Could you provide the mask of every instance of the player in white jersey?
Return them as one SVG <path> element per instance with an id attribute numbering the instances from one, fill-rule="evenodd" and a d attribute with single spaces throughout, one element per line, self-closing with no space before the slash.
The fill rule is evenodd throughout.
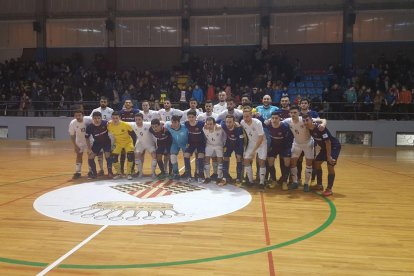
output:
<path id="1" fill-rule="evenodd" d="M 220 124 L 221 121 L 224 121 L 227 115 L 233 115 L 238 123 L 239 122 L 240 122 L 243 117 L 243 111 L 241 110 L 235 109 L 235 103 L 233 98 L 228 98 L 227 101 L 227 109 L 218 114 L 217 120 Z"/>
<path id="2" fill-rule="evenodd" d="M 260 180 L 259 187 L 261 191 L 264 191 L 265 187 L 266 162 L 267 154 L 267 144 L 264 132 L 263 126 L 260 120 L 252 117 L 252 109 L 249 107 L 245 107 L 243 110 L 243 120 L 241 121 L 241 125 L 246 133 L 248 138 L 248 141 L 246 149 L 244 152 L 244 164 L 245 168 L 249 181 L 250 186 L 253 182 L 252 162 L 257 152 L 257 157 L 259 160 L 259 178 Z"/>
<path id="3" fill-rule="evenodd" d="M 218 114 L 214 113 L 213 110 L 213 104 L 211 100 L 207 100 L 205 104 L 205 108 L 206 112 L 202 113 L 197 116 L 197 121 L 207 122 L 206 121 L 206 119 L 209 117 L 211 117 L 215 119 L 216 120 L 218 116 Z"/>
<path id="4" fill-rule="evenodd" d="M 303 150 L 305 156 L 306 164 L 305 174 L 304 191 L 307 192 L 309 191 L 309 181 L 311 177 L 312 171 L 312 162 L 314 158 L 314 143 L 313 139 L 305 125 L 303 121 L 301 116 L 299 116 L 299 108 L 296 106 L 290 106 L 290 114 L 291 118 L 288 118 L 282 121 L 288 124 L 291 131 L 294 137 L 293 144 L 292 143 L 291 170 L 292 179 L 293 183 L 289 187 L 289 189 L 298 189 L 297 162 Z M 319 122 L 321 122 L 321 128 L 324 128 L 326 125 L 326 120 L 322 119 L 318 119 Z"/>
<path id="5" fill-rule="evenodd" d="M 207 100 L 205 104 L 205 108 L 206 112 L 202 113 L 197 116 L 197 121 L 206 122 L 207 117 L 211 117 L 215 119 L 216 120 L 218 116 L 218 114 L 214 113 L 213 110 L 213 104 L 211 100 Z M 211 179 L 214 180 L 220 179 L 218 177 L 218 167 L 217 158 L 216 156 L 212 156 L 213 174 L 211 175 Z"/>
<path id="6" fill-rule="evenodd" d="M 161 118 L 158 111 L 148 109 L 150 108 L 149 101 L 145 100 L 142 103 L 142 110 L 139 112 L 143 114 L 143 121 L 146 122 L 150 122 L 154 119 L 159 119 Z"/>
<path id="7" fill-rule="evenodd" d="M 166 122 L 171 121 L 172 116 L 177 116 L 182 117 L 183 115 L 183 111 L 171 107 L 171 102 L 169 99 L 165 99 L 164 104 L 164 108 L 159 110 L 158 112 L 161 118 L 161 121 Z"/>
<path id="8" fill-rule="evenodd" d="M 103 95 L 100 99 L 100 107 L 96 108 L 92 111 L 90 115 L 92 117 L 93 112 L 100 112 L 102 116 L 102 120 L 106 120 L 107 121 L 111 120 L 112 113 L 115 111 L 112 108 L 108 107 L 108 98 L 104 96 Z M 103 164 L 103 152 L 98 153 L 98 162 L 100 169 L 98 173 L 99 177 L 104 175 Z M 111 135 L 109 136 L 113 145 L 113 138 Z M 92 135 L 91 138 L 92 140 Z"/>
<path id="9" fill-rule="evenodd" d="M 90 117 L 95 112 L 100 112 L 102 115 L 102 120 L 106 120 L 107 121 L 111 120 L 112 113 L 115 111 L 112 108 L 108 107 L 108 100 L 106 97 L 102 96 L 100 99 L 100 107 L 96 108 L 91 112 Z"/>
<path id="10" fill-rule="evenodd" d="M 227 109 L 227 104 L 226 100 L 227 96 L 225 91 L 221 91 L 218 95 L 219 101 L 220 102 L 215 105 L 214 104 L 213 112 L 217 114 L 219 114 Z"/>
<path id="11" fill-rule="evenodd" d="M 157 163 L 156 154 L 155 149 L 156 151 L 156 145 L 152 135 L 150 132 L 151 126 L 151 122 L 143 122 L 143 113 L 135 113 L 135 122 L 129 123 L 137 136 L 137 140 L 135 146 L 135 163 L 137 166 L 139 172 L 138 177 L 143 177 L 143 170 L 144 158 L 145 152 L 149 152 L 152 158 L 151 165 L 151 169 L 152 177 L 155 178 L 156 176 L 155 171 Z"/>
<path id="12" fill-rule="evenodd" d="M 224 132 L 220 125 L 218 125 L 213 117 L 207 117 L 203 131 L 206 139 L 205 162 L 205 166 L 204 166 L 206 178 L 204 183 L 208 183 L 210 180 L 210 157 L 216 157 L 217 159 L 218 166 L 217 173 L 218 175 L 217 182 L 220 186 L 225 185 L 226 181 L 222 181 L 223 177 L 222 165 L 223 161 Z"/>
<path id="13" fill-rule="evenodd" d="M 190 108 L 183 111 L 183 114 L 181 118 L 181 122 L 183 123 L 187 121 L 187 115 L 188 111 L 193 110 L 196 112 L 196 116 L 198 117 L 203 112 L 198 109 L 197 108 L 198 103 L 196 99 L 192 98 L 191 98 L 189 102 L 189 104 Z"/>
<path id="14" fill-rule="evenodd" d="M 83 152 L 87 152 L 88 148 L 85 137 L 87 124 L 88 125 L 92 123 L 92 118 L 89 116 L 84 116 L 83 111 L 77 109 L 74 113 L 74 119 L 70 123 L 68 129 L 72 144 L 73 144 L 76 155 L 76 170 L 73 176 L 73 179 L 77 179 L 81 177 L 81 173 L 82 161 Z"/>

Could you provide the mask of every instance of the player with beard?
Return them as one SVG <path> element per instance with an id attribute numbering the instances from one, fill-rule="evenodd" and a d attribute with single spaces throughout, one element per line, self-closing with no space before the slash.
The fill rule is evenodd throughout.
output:
<path id="1" fill-rule="evenodd" d="M 143 110 L 139 112 L 142 114 L 143 114 L 143 121 L 146 122 L 150 122 L 154 119 L 159 119 L 161 118 L 158 112 L 159 111 L 152 110 L 150 109 L 150 105 L 148 100 L 144 100 L 142 103 L 142 108 Z"/>
<path id="2" fill-rule="evenodd" d="M 168 99 L 167 98 L 164 102 L 164 108 L 159 110 L 158 112 L 161 118 L 161 121 L 166 122 L 172 121 L 171 120 L 172 116 L 177 116 L 181 118 L 183 115 L 183 111 L 171 107 L 171 101 Z"/>
<path id="3" fill-rule="evenodd" d="M 239 122 L 240 122 L 243 117 L 243 111 L 236 109 L 235 108 L 235 103 L 233 98 L 228 98 L 227 101 L 227 109 L 223 111 L 218 115 L 217 120 L 219 123 L 224 120 L 227 116 L 228 115 L 233 115 L 238 123 Z"/>

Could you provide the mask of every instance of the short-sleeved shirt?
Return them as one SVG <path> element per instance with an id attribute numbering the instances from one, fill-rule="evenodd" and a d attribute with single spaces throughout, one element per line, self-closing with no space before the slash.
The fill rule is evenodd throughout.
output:
<path id="1" fill-rule="evenodd" d="M 110 144 L 112 142 L 111 141 L 108 134 L 108 129 L 107 127 L 108 123 L 106 120 L 102 120 L 101 124 L 97 126 L 93 124 L 93 123 L 87 126 L 86 131 L 85 137 L 88 139 L 92 136 L 94 140 L 94 144 L 96 143 L 102 145 Z"/>
<path id="2" fill-rule="evenodd" d="M 182 149 L 186 148 L 186 146 L 188 143 L 188 130 L 185 125 L 186 124 L 181 123 L 179 129 L 173 129 L 170 122 L 167 122 L 165 125 L 166 129 L 167 128 L 170 133 L 172 137 L 172 142 Z"/>
<path id="3" fill-rule="evenodd" d="M 107 107 L 104 109 L 103 110 L 100 106 L 99 108 L 97 108 L 92 111 L 90 116 L 92 117 L 92 114 L 95 112 L 100 112 L 102 116 L 101 115 L 102 119 L 107 121 L 111 120 L 112 113 L 115 111 L 111 108 Z"/>
<path id="4" fill-rule="evenodd" d="M 288 124 L 291 131 L 294 137 L 294 142 L 298 144 L 305 144 L 309 143 L 311 139 L 312 139 L 310 134 L 302 119 L 302 117 L 299 117 L 299 121 L 295 123 L 296 122 L 293 122 L 292 118 L 288 118 L 284 120 L 283 121 L 283 122 Z"/>
<path id="5" fill-rule="evenodd" d="M 148 113 L 143 112 L 145 111 L 140 111 L 141 114 L 143 114 L 143 121 L 146 122 L 150 122 L 154 119 L 160 119 L 161 121 L 161 116 L 160 116 L 158 111 L 153 110 L 149 110 Z"/>
<path id="6" fill-rule="evenodd" d="M 205 144 L 205 138 L 203 132 L 204 122 L 198 121 L 197 120 L 195 126 L 190 125 L 190 124 L 188 121 L 184 123 L 186 127 L 188 130 L 188 143 L 191 145 L 200 145 Z"/>
<path id="7" fill-rule="evenodd" d="M 92 118 L 88 116 L 84 116 L 82 122 L 79 122 L 75 119 L 72 120 L 69 125 L 68 131 L 71 136 L 75 136 L 75 141 L 78 143 L 86 144 L 86 140 L 85 136 L 86 132 L 86 127 L 90 124 L 92 123 Z"/>
<path id="8" fill-rule="evenodd" d="M 167 111 L 164 109 L 159 110 L 158 112 L 160 116 L 162 121 L 166 122 L 171 121 L 172 116 L 183 116 L 183 111 L 182 111 L 178 109 L 171 108 L 171 109 Z"/>
<path id="9" fill-rule="evenodd" d="M 291 147 L 292 142 L 293 138 L 293 135 L 292 135 L 288 125 L 284 123 L 281 123 L 279 127 L 275 128 L 271 124 L 267 126 L 268 131 L 270 139 L 271 139 L 270 143 L 272 148 L 283 149 L 287 147 Z"/>
<path id="10" fill-rule="evenodd" d="M 137 143 L 141 143 L 139 144 L 150 146 L 155 144 L 151 134 L 150 131 L 151 127 L 151 123 L 147 122 L 143 122 L 143 124 L 140 128 L 136 123 L 127 123 L 130 124 L 137 137 Z"/>
<path id="11" fill-rule="evenodd" d="M 241 121 L 241 125 L 246 133 L 248 138 L 248 143 L 251 144 L 251 143 L 255 144 L 259 140 L 259 136 L 264 136 L 264 130 L 261 121 L 255 118 L 252 118 L 252 121 L 250 125 L 249 125 L 243 120 Z"/>
<path id="12" fill-rule="evenodd" d="M 322 131 L 321 132 L 318 128 L 319 124 L 315 123 L 314 122 L 315 127 L 313 130 L 309 130 L 309 131 L 315 142 L 315 143 L 323 149 L 326 149 L 326 146 L 325 141 L 329 140 L 331 141 L 331 145 L 332 147 L 336 146 L 340 146 L 340 144 L 337 138 L 333 136 L 332 135 L 328 129 L 326 128 Z"/>
<path id="13" fill-rule="evenodd" d="M 159 132 L 155 132 L 152 128 L 149 130 L 150 132 L 156 140 L 157 146 L 159 147 L 163 147 L 170 146 L 172 142 L 172 137 L 170 132 L 163 126 L 161 126 L 161 130 Z"/>
<path id="14" fill-rule="evenodd" d="M 205 112 L 200 114 L 197 117 L 197 121 L 200 121 L 205 122 L 207 118 L 211 117 L 215 119 L 216 120 L 217 120 L 218 114 L 217 114 L 213 112 L 212 111 L 211 115 L 207 115 L 207 113 Z"/>
<path id="15" fill-rule="evenodd" d="M 120 112 L 120 119 L 125 122 L 135 122 L 135 114 L 139 113 L 140 111 L 139 109 L 133 108 L 130 110 L 122 109 Z"/>
<path id="16" fill-rule="evenodd" d="M 215 147 L 218 146 L 223 146 L 224 142 L 224 133 L 222 128 L 217 124 L 216 124 L 213 131 L 211 131 L 205 128 L 203 128 L 203 132 L 206 138 L 206 145 Z"/>

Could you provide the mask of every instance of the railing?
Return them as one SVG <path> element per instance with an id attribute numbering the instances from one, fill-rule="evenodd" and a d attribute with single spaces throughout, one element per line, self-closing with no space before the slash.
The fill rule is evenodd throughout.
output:
<path id="1" fill-rule="evenodd" d="M 381 111 L 374 111 L 373 105 L 367 105 L 359 102 L 352 104 L 342 103 L 314 103 L 314 110 L 318 112 L 321 118 L 325 118 L 331 120 L 377 120 L 381 119 L 394 120 L 414 120 L 414 104 L 402 105 L 396 105 L 393 107 L 388 107 L 382 106 Z M 82 109 L 86 115 L 90 114 L 92 110 L 98 107 L 99 103 L 95 101 L 72 102 L 68 101 L 63 102 L 45 101 L 34 102 L 32 101 L 25 106 L 25 108 L 21 108 L 21 101 L 0 101 L 0 116 L 23 116 L 56 117 L 63 116 L 72 117 L 75 109 Z M 173 107 L 183 109 L 188 109 L 188 103 L 172 103 Z M 122 108 L 121 104 L 110 104 L 111 107 L 118 111 Z M 134 106 L 140 108 L 142 106 L 136 101 L 134 101 Z M 261 104 L 253 104 L 254 107 Z"/>

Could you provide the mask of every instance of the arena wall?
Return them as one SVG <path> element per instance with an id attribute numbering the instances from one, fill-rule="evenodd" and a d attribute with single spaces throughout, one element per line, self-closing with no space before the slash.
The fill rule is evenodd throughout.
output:
<path id="1" fill-rule="evenodd" d="M 388 121 L 384 120 L 372 121 L 336 121 L 332 120 L 328 122 L 328 127 L 332 134 L 335 135 L 337 131 L 347 131 L 351 132 L 355 131 L 372 132 L 372 147 L 395 147 L 396 141 L 396 133 L 400 132 L 407 133 L 414 133 L 414 124 L 410 121 Z M 55 127 L 55 140 L 69 140 L 68 128 L 69 122 L 73 119 L 69 117 L 0 117 L 0 127 L 8 126 L 8 139 L 13 140 L 26 140 L 26 127 L 31 126 L 40 126 Z"/>

